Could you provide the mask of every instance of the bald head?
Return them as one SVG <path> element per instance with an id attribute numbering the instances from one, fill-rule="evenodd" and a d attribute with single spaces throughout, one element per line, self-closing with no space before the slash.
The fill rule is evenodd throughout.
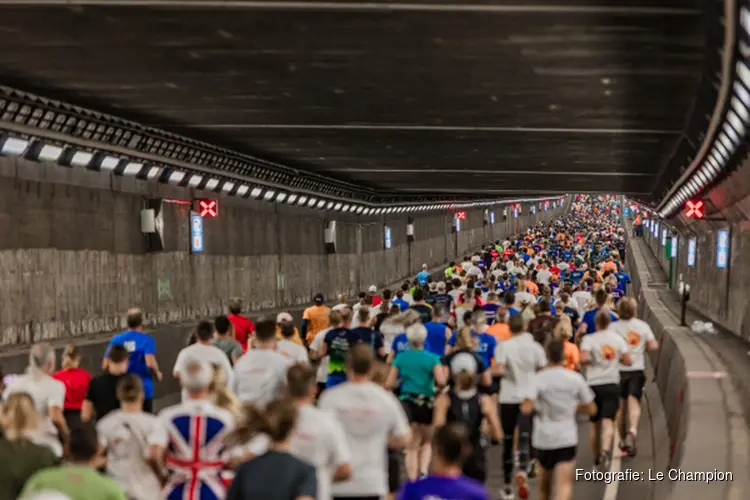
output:
<path id="1" fill-rule="evenodd" d="M 132 308 L 127 311 L 126 321 L 128 329 L 133 330 L 140 330 L 143 326 L 143 314 L 140 308 Z"/>

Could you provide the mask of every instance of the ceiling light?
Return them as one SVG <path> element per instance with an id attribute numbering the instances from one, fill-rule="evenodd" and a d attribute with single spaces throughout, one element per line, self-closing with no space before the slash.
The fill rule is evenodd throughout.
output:
<path id="1" fill-rule="evenodd" d="M 151 166 L 148 171 L 145 177 L 149 180 L 153 180 L 157 178 L 161 173 L 162 172 L 162 168 L 157 166 Z"/>
<path id="2" fill-rule="evenodd" d="M 342 208 L 341 206 L 341 211 L 346 212 L 349 210 L 349 204 L 343 204 Z"/>
<path id="3" fill-rule="evenodd" d="M 216 188 L 219 184 L 219 180 L 217 179 L 213 179 L 213 178 L 208 180 L 205 186 L 205 189 L 210 191 L 216 189 Z"/>
<path id="4" fill-rule="evenodd" d="M 305 204 L 307 202 L 308 198 L 307 196 L 303 195 L 301 195 L 297 201 L 297 204 L 301 206 Z"/>
<path id="5" fill-rule="evenodd" d="M 255 187 L 251 190 L 250 195 L 250 196 L 256 199 L 260 198 L 261 195 L 263 191 L 262 189 L 258 187 Z"/>
<path id="6" fill-rule="evenodd" d="M 266 201 L 271 201 L 274 197 L 276 193 L 274 190 L 267 190 L 264 194 L 263 199 Z"/>
<path id="7" fill-rule="evenodd" d="M 4 155 L 13 156 L 20 156 L 24 154 L 27 149 L 29 145 L 29 141 L 23 139 L 11 137 L 6 137 L 2 144 L 0 148 L 0 152 Z"/>
<path id="8" fill-rule="evenodd" d="M 297 200 L 298 196 L 297 194 L 291 194 L 288 196 L 287 203 L 292 204 Z"/>
<path id="9" fill-rule="evenodd" d="M 143 163 L 129 162 L 122 171 L 123 175 L 127 175 L 134 176 L 138 174 L 142 169 L 144 167 Z"/>
<path id="10" fill-rule="evenodd" d="M 240 196 L 245 196 L 249 190 L 249 186 L 245 185 L 240 185 L 237 191 L 237 195 Z"/>
<path id="11" fill-rule="evenodd" d="M 335 203 L 331 201 L 327 203 L 326 208 L 327 210 L 331 210 L 334 207 Z"/>
<path id="12" fill-rule="evenodd" d="M 358 206 L 357 213 L 360 214 L 364 211 L 364 207 L 363 206 L 360 206 L 359 208 Z"/>
<path id="13" fill-rule="evenodd" d="M 100 170 L 105 171 L 111 171 L 115 169 L 120 162 L 119 158 L 112 156 L 106 156 L 101 160 L 100 165 Z"/>
<path id="14" fill-rule="evenodd" d="M 288 195 L 286 194 L 288 193 L 280 192 L 277 196 L 275 201 L 278 203 L 281 203 L 285 201 Z"/>
<path id="15" fill-rule="evenodd" d="M 38 160 L 44 162 L 56 162 L 60 157 L 63 151 L 63 148 L 53 145 L 44 145 L 39 152 L 38 156 Z"/>
<path id="16" fill-rule="evenodd" d="M 316 204 L 317 200 L 315 197 L 310 197 L 307 204 L 308 207 L 312 207 Z"/>
<path id="17" fill-rule="evenodd" d="M 228 181 L 224 183 L 222 187 L 222 190 L 226 192 L 231 192 L 235 185 L 235 183 L 230 181 Z"/>
<path id="18" fill-rule="evenodd" d="M 70 165 L 74 167 L 87 167 L 93 158 L 93 154 L 89 152 L 83 151 L 78 151 L 73 154 L 70 160 Z"/>
<path id="19" fill-rule="evenodd" d="M 168 182 L 172 184 L 178 184 L 184 179 L 185 175 L 185 173 L 180 171 L 172 171 L 169 175 Z"/>
<path id="20" fill-rule="evenodd" d="M 316 208 L 320 209 L 324 207 L 326 204 L 325 200 L 320 199 L 318 203 Z"/>
<path id="21" fill-rule="evenodd" d="M 333 208 L 334 210 L 339 211 L 341 209 L 342 205 L 342 203 L 338 202 L 340 203 L 336 203 Z"/>

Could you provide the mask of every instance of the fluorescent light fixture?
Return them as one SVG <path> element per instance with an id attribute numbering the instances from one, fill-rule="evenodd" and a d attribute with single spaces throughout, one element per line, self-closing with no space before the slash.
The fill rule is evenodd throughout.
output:
<path id="1" fill-rule="evenodd" d="M 352 204 L 354 205 L 351 205 L 349 210 L 350 210 L 351 213 L 355 213 L 358 207 L 359 206 Z"/>
<path id="2" fill-rule="evenodd" d="M 279 203 L 284 202 L 286 199 L 288 195 L 286 193 L 280 192 L 277 196 L 275 201 Z"/>
<path id="3" fill-rule="evenodd" d="M 124 168 L 122 173 L 125 175 L 135 176 L 141 171 L 145 164 L 142 163 L 130 162 Z"/>
<path id="4" fill-rule="evenodd" d="M 316 207 L 317 209 L 321 209 L 326 206 L 326 201 L 321 199 L 318 203 Z"/>
<path id="5" fill-rule="evenodd" d="M 102 159 L 100 166 L 100 170 L 105 171 L 111 171 L 115 169 L 120 162 L 119 158 L 112 156 L 107 156 Z"/>
<path id="6" fill-rule="evenodd" d="M 357 213 L 360 214 L 364 211 L 364 207 L 363 206 L 360 206 L 359 208 L 358 206 Z"/>
<path id="7" fill-rule="evenodd" d="M 327 210 L 331 210 L 334 207 L 335 203 L 331 201 L 327 203 L 326 208 Z"/>
<path id="8" fill-rule="evenodd" d="M 297 194 L 290 194 L 287 200 L 287 203 L 292 204 L 297 200 L 298 196 Z"/>
<path id="9" fill-rule="evenodd" d="M 344 204 L 342 208 L 341 207 L 341 211 L 346 212 L 349 210 L 349 206 L 351 206 L 348 204 Z"/>
<path id="10" fill-rule="evenodd" d="M 89 152 L 83 151 L 79 151 L 74 153 L 70 161 L 70 165 L 76 167 L 87 167 L 93 158 L 93 154 Z"/>
<path id="11" fill-rule="evenodd" d="M 339 202 L 338 204 L 337 202 L 333 208 L 334 210 L 339 211 L 341 209 L 342 205 L 343 204 Z"/>
<path id="12" fill-rule="evenodd" d="M 736 64 L 736 71 L 739 78 L 745 85 L 745 86 L 750 88 L 750 69 L 746 66 L 742 60 L 739 60 Z"/>
<path id="13" fill-rule="evenodd" d="M 19 156 L 24 154 L 27 149 L 29 145 L 29 141 L 23 139 L 11 137 L 7 137 L 3 143 L 0 151 L 3 155 L 14 156 Z"/>
<path id="14" fill-rule="evenodd" d="M 302 205 L 303 205 L 307 202 L 308 198 L 307 196 L 304 195 L 300 196 L 296 203 L 301 206 Z"/>
<path id="15" fill-rule="evenodd" d="M 219 184 L 219 180 L 217 179 L 212 178 L 207 181 L 205 188 L 207 190 L 214 190 Z"/>
<path id="16" fill-rule="evenodd" d="M 256 199 L 258 199 L 261 195 L 263 191 L 262 189 L 258 187 L 255 187 L 251 190 L 250 195 L 250 196 Z"/>
<path id="17" fill-rule="evenodd" d="M 264 200 L 267 201 L 271 201 L 274 197 L 276 193 L 274 190 L 269 190 L 267 191 L 266 191 L 263 197 Z"/>
<path id="18" fill-rule="evenodd" d="M 157 178 L 161 173 L 162 171 L 161 167 L 155 166 L 151 166 L 148 171 L 146 175 L 147 179 L 149 180 L 153 180 Z"/>
<path id="19" fill-rule="evenodd" d="M 740 116 L 731 109 L 727 114 L 727 123 L 725 123 L 725 129 L 729 124 L 737 132 L 737 136 L 744 137 L 746 130 L 746 123 L 748 122 L 749 118 L 746 116 L 744 122 Z M 747 110 L 745 110 L 745 116 L 747 114 Z"/>
<path id="20" fill-rule="evenodd" d="M 44 145 L 39 152 L 38 157 L 39 161 L 46 162 L 56 162 L 60 157 L 63 151 L 63 148 L 53 145 Z"/>
<path id="21" fill-rule="evenodd" d="M 188 181 L 188 186 L 193 187 L 197 187 L 203 179 L 203 175 L 193 174 Z"/>
<path id="22" fill-rule="evenodd" d="M 237 191 L 237 195 L 240 196 L 244 196 L 248 193 L 249 189 L 249 186 L 245 185 L 240 185 Z"/>
<path id="23" fill-rule="evenodd" d="M 226 181 L 222 187 L 222 190 L 226 192 L 229 192 L 234 188 L 235 184 L 234 182 L 228 181 L 227 182 Z"/>
<path id="24" fill-rule="evenodd" d="M 168 181 L 170 183 L 177 184 L 181 182 L 184 178 L 186 174 L 184 172 L 178 171 L 172 171 L 169 176 Z"/>
<path id="25" fill-rule="evenodd" d="M 316 204 L 317 200 L 317 199 L 313 197 L 309 197 L 311 198 L 308 200 L 307 206 L 312 207 Z"/>

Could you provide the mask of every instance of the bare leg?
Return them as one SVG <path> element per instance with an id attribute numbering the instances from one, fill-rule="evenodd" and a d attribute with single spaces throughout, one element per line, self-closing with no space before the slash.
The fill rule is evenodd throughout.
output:
<path id="1" fill-rule="evenodd" d="M 422 441 L 422 437 L 419 431 L 419 424 L 411 424 L 411 439 L 405 454 L 405 468 L 407 476 L 410 481 L 414 481 L 418 478 L 419 470 L 419 452 Z"/>
<path id="2" fill-rule="evenodd" d="M 627 402 L 628 415 L 628 419 L 630 427 L 629 431 L 637 435 L 641 413 L 641 406 L 639 401 L 633 396 L 629 396 Z"/>
<path id="3" fill-rule="evenodd" d="M 554 470 L 554 500 L 572 500 L 573 482 L 575 461 L 570 461 L 568 462 L 562 462 L 557 464 Z"/>
<path id="4" fill-rule="evenodd" d="M 424 425 L 420 425 L 420 430 L 422 442 L 419 452 L 419 473 L 426 476 L 428 473 L 431 460 L 431 450 L 432 426 Z"/>
<path id="5" fill-rule="evenodd" d="M 539 500 L 549 500 L 551 495 L 551 489 L 554 472 L 554 470 L 547 470 L 540 466 L 539 485 Z"/>
<path id="6" fill-rule="evenodd" d="M 601 450 L 599 442 L 599 432 L 598 427 L 601 422 L 590 422 L 589 429 L 589 433 L 590 443 L 594 459 L 598 459 Z"/>

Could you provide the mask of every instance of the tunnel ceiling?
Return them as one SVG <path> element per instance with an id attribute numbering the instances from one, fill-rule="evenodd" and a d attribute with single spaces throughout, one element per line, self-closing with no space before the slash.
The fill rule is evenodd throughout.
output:
<path id="1" fill-rule="evenodd" d="M 543 6 L 530 0 L 457 2 L 411 0 L 411 6 L 363 9 L 354 4 L 306 2 L 266 2 L 264 7 L 216 8 L 165 7 L 87 6 L 0 6 L 0 83 L 168 130 L 300 169 L 359 183 L 389 193 L 427 194 L 510 195 L 597 191 L 650 194 L 683 129 L 701 77 L 705 26 L 699 0 L 545 0 Z"/>

